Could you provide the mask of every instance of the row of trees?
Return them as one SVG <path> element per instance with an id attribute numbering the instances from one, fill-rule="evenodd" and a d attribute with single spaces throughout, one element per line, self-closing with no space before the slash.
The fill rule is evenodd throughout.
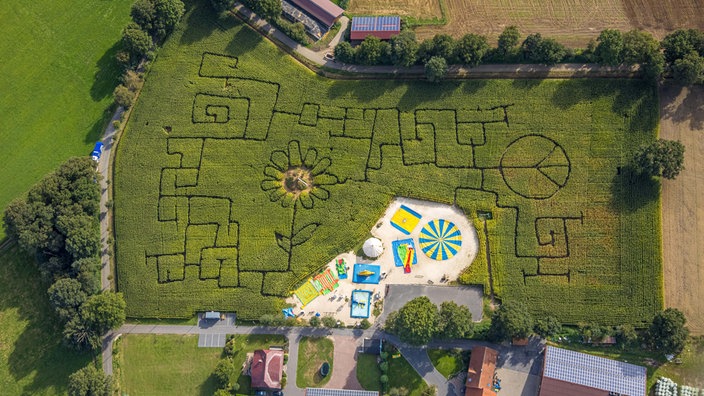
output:
<path id="1" fill-rule="evenodd" d="M 41 274 L 53 284 L 48 288 L 49 300 L 59 319 L 64 325 L 64 338 L 67 344 L 79 350 L 90 350 L 100 347 L 100 336 L 108 330 L 121 325 L 125 319 L 125 302 L 120 293 L 99 293 L 100 287 L 99 273 L 100 261 L 98 255 L 100 247 L 99 210 L 100 197 L 94 161 L 87 157 L 70 159 L 31 188 L 27 196 L 13 201 L 5 210 L 4 219 L 5 228 L 8 236 L 17 240 L 23 250 L 36 256 Z"/>
<path id="2" fill-rule="evenodd" d="M 418 64 L 428 65 L 433 59 L 432 70 L 442 70 L 440 57 L 448 64 L 460 64 L 476 66 L 482 63 L 540 63 L 550 65 L 567 61 L 599 63 L 605 65 L 640 65 L 644 79 L 656 81 L 668 67 L 674 78 L 684 84 L 700 83 L 704 78 L 704 33 L 696 30 L 677 30 L 659 42 L 648 32 L 633 30 L 623 33 L 619 30 L 609 29 L 605 30 L 583 50 L 569 49 L 552 38 L 545 38 L 539 33 L 529 34 L 521 43 L 521 34 L 515 26 L 508 26 L 499 36 L 496 47 L 491 47 L 485 35 L 467 34 L 457 40 L 446 34 L 440 34 L 419 43 L 412 30 L 404 30 L 398 35 L 391 38 L 388 43 L 370 35 L 356 48 L 345 40 L 335 47 L 335 57 L 342 62 L 366 65 L 392 65 L 409 67 Z"/>
<path id="3" fill-rule="evenodd" d="M 272 24 L 278 28 L 291 38 L 300 43 L 307 44 L 308 40 L 307 34 L 305 30 L 305 26 L 300 22 L 292 23 L 282 17 L 282 4 L 280 0 L 242 0 L 241 2 L 259 16 Z M 210 0 L 212 7 L 218 12 L 224 12 L 232 9 L 236 0 Z"/>
<path id="4" fill-rule="evenodd" d="M 598 342 L 608 336 L 615 336 L 617 343 L 622 347 L 632 347 L 641 344 L 648 345 L 651 349 L 667 354 L 677 354 L 681 352 L 686 342 L 689 332 L 685 325 L 686 320 L 682 312 L 672 307 L 656 314 L 647 330 L 638 335 L 632 325 L 622 325 L 614 328 L 593 323 L 581 323 L 577 326 L 583 342 Z M 523 304 L 513 303 L 507 303 L 502 305 L 494 312 L 488 334 L 488 339 L 497 342 L 509 340 L 516 338 L 525 338 L 535 333 L 543 337 L 551 337 L 559 334 L 563 331 L 557 319 L 551 317 L 535 320 Z"/>
<path id="5" fill-rule="evenodd" d="M 469 338 L 474 335 L 473 323 L 468 309 L 453 302 L 445 302 L 440 305 L 440 309 L 426 297 L 422 296 L 411 300 L 399 310 L 390 314 L 385 324 L 385 331 L 398 335 L 400 339 L 411 344 L 427 344 L 432 338 L 445 338 L 452 339 Z M 579 323 L 578 332 L 584 342 L 598 342 L 608 336 L 615 336 L 617 343 L 622 347 L 631 347 L 644 344 L 657 351 L 667 354 L 678 354 L 684 346 L 689 333 L 684 315 L 676 309 L 670 308 L 655 315 L 648 329 L 640 334 L 629 324 L 614 327 L 604 326 L 594 323 Z M 501 305 L 493 314 L 486 338 L 491 341 L 499 342 L 525 338 L 535 334 L 545 338 L 556 336 L 564 332 L 561 323 L 554 317 L 534 318 L 523 304 L 509 302 Z"/>

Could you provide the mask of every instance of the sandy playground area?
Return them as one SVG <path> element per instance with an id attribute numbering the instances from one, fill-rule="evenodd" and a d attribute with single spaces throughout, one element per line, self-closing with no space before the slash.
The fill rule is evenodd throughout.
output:
<path id="1" fill-rule="evenodd" d="M 445 204 L 398 197 L 392 201 L 383 216 L 370 232 L 375 237 L 382 241 L 383 252 L 376 260 L 359 256 L 354 252 L 341 253 L 326 266 L 336 274 L 336 265 L 339 259 L 343 259 L 348 269 L 348 279 L 340 279 L 337 288 L 325 295 L 320 295 L 303 307 L 301 301 L 294 295 L 286 301 L 294 306 L 293 313 L 306 320 L 317 314 L 321 316 L 332 316 L 347 325 L 358 323 L 361 319 L 350 317 L 352 304 L 351 295 L 353 290 L 367 290 L 372 292 L 369 321 L 372 322 L 376 319 L 372 313 L 374 302 L 384 299 L 387 285 L 394 284 L 422 284 L 443 285 L 457 278 L 464 268 L 470 265 L 476 256 L 478 249 L 478 238 L 476 230 L 460 209 Z M 461 246 L 453 256 L 444 260 L 434 260 L 422 251 L 419 240 L 422 230 L 428 223 L 440 219 L 452 222 L 461 233 Z M 405 273 L 403 267 L 396 266 L 392 246 L 393 241 L 412 239 L 415 249 L 417 263 L 411 266 L 411 273 Z M 353 283 L 354 264 L 374 264 L 380 266 L 381 278 L 379 284 L 363 284 Z M 391 220 L 403 204 L 422 217 L 408 235 L 393 226 Z"/>

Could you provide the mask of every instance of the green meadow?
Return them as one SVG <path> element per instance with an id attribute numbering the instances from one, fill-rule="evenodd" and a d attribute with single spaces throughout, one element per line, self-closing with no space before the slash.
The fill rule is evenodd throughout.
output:
<path id="1" fill-rule="evenodd" d="M 319 77 L 232 17 L 217 17 L 204 6 L 191 9 L 158 55 L 116 154 L 115 197 L 118 285 L 128 301 L 128 315 L 135 317 L 188 317 L 198 310 L 236 311 L 241 319 L 253 319 L 281 308 L 290 291 L 336 255 L 359 245 L 395 195 L 458 205 L 475 224 L 482 225 L 476 212 L 491 212 L 486 234 L 478 229 L 482 247 L 489 243 L 494 290 L 500 299 L 524 302 L 534 314 L 556 316 L 564 322 L 593 321 L 609 324 L 644 322 L 662 306 L 659 184 L 637 180 L 625 169 L 634 148 L 657 137 L 657 90 L 636 80 L 489 80 L 440 82 L 384 80 L 336 80 Z M 488 286 L 486 255 L 480 255 L 461 279 Z"/>

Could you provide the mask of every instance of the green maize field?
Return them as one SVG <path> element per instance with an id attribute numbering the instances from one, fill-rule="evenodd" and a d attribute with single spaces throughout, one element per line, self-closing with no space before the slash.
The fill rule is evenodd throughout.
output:
<path id="1" fill-rule="evenodd" d="M 115 172 L 115 223 L 119 290 L 126 295 L 129 317 L 187 317 L 200 310 L 236 311 L 241 318 L 256 318 L 281 308 L 290 291 L 336 255 L 354 248 L 366 237 L 394 196 L 404 196 L 458 205 L 476 225 L 478 210 L 493 213 L 487 225 L 495 293 L 502 299 L 524 301 L 536 315 L 551 314 L 568 323 L 595 321 L 607 324 L 643 322 L 662 307 L 662 274 L 659 185 L 634 180 L 621 171 L 634 149 L 657 135 L 657 90 L 636 80 L 504 80 L 448 81 L 437 85 L 423 81 L 365 80 L 333 80 L 317 76 L 233 17 L 218 17 L 203 6 L 189 11 L 154 63 L 117 152 Z M 487 285 L 486 255 L 480 254 L 464 278 Z M 488 242 L 480 228 L 481 247 Z"/>

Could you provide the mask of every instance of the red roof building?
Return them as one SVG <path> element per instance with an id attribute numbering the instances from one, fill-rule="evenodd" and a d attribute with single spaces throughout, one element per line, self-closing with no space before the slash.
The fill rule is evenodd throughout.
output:
<path id="1" fill-rule="evenodd" d="M 466 383 L 465 396 L 497 396 L 497 393 L 494 391 L 493 382 L 498 355 L 498 351 L 482 346 L 472 348 Z"/>
<path id="2" fill-rule="evenodd" d="M 344 12 L 344 10 L 330 1 L 328 0 L 289 0 L 292 4 L 301 9 L 323 24 L 329 29 Z"/>
<path id="3" fill-rule="evenodd" d="M 353 17 L 350 33 L 350 40 L 363 40 L 368 36 L 374 36 L 386 41 L 391 38 L 391 37 L 400 33 L 400 16 L 363 16 L 359 17 Z"/>
<path id="4" fill-rule="evenodd" d="M 284 352 L 281 350 L 255 350 L 253 356 L 250 367 L 251 379 L 251 385 L 252 389 L 279 390 L 282 388 L 281 383 L 283 368 L 283 358 Z"/>

